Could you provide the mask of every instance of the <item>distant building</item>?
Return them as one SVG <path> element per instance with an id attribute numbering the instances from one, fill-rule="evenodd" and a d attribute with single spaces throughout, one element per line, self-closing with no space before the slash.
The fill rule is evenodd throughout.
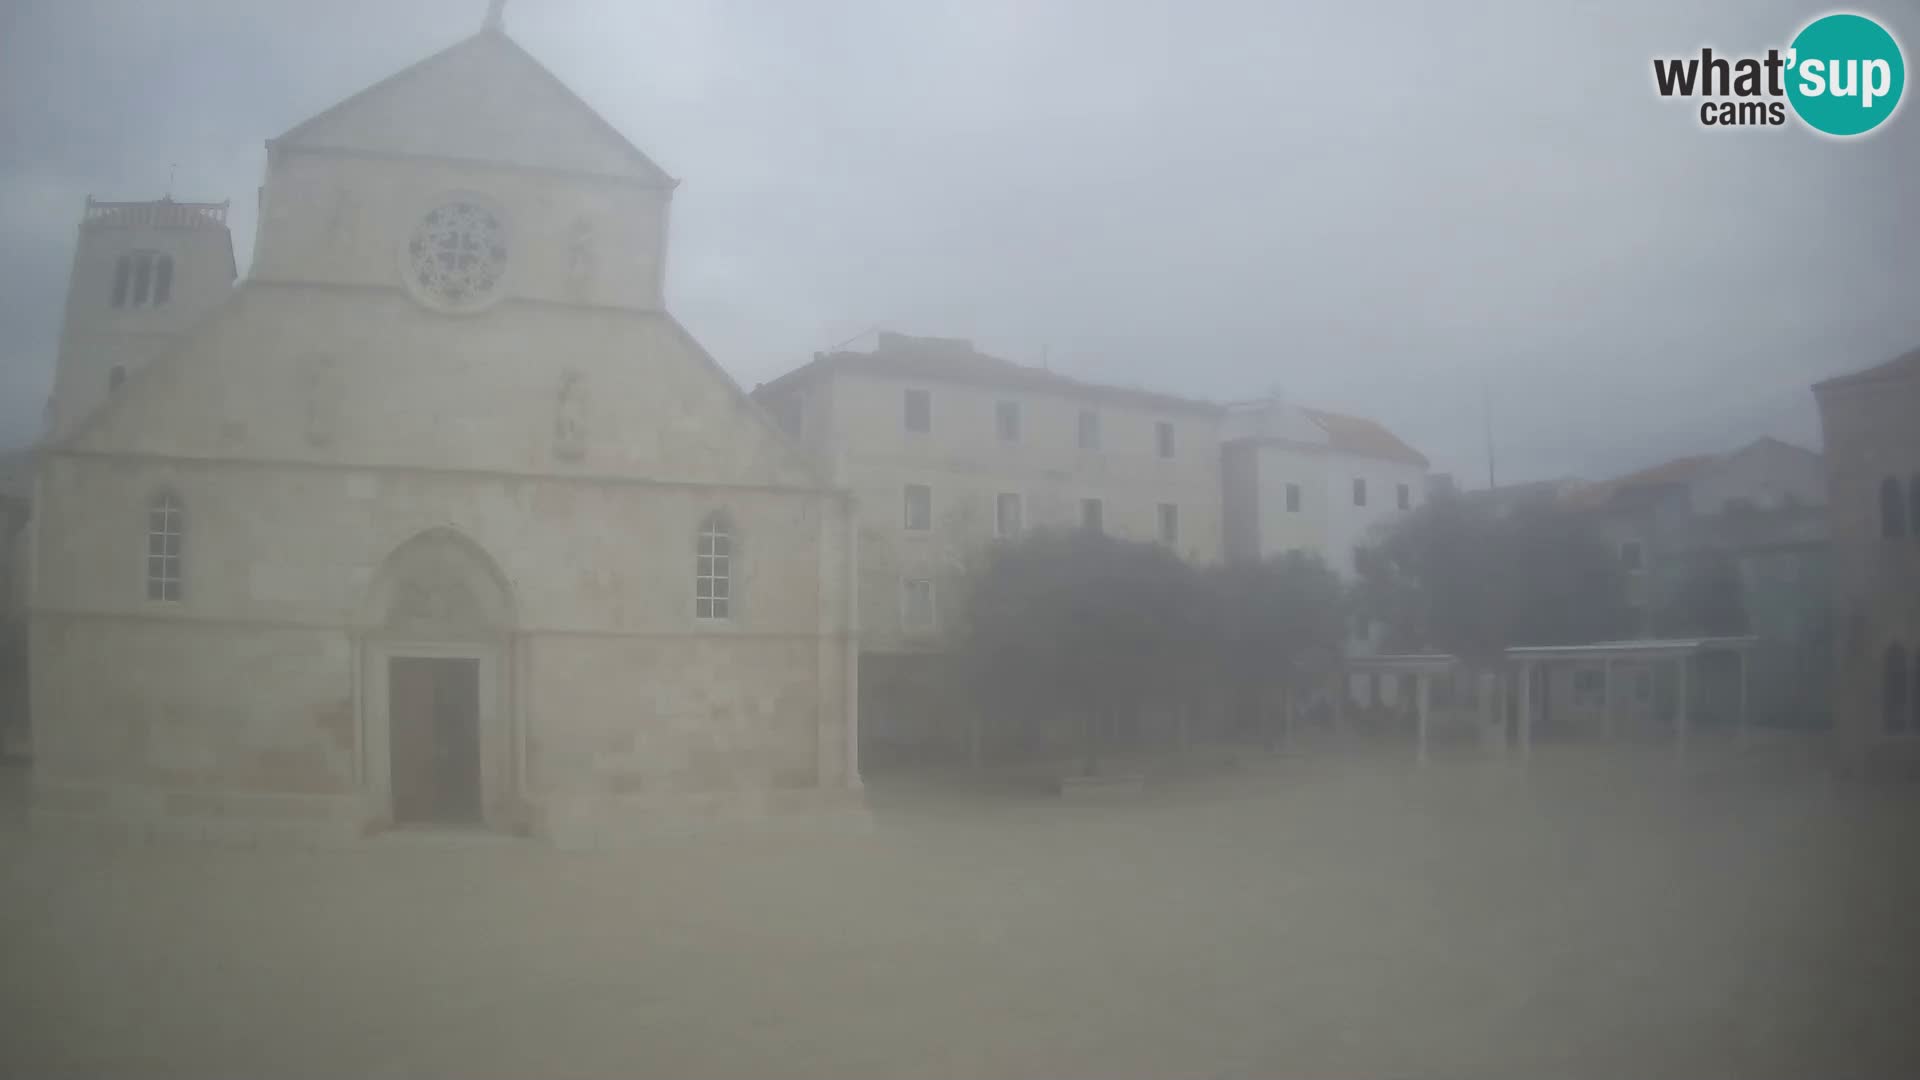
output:
<path id="1" fill-rule="evenodd" d="M 1374 421 L 1269 401 L 1231 406 L 1151 391 L 1088 382 L 981 353 L 969 341 L 880 332 L 874 350 L 818 354 L 811 362 L 756 389 L 753 396 L 822 463 L 836 485 L 852 489 L 858 504 L 862 735 L 879 743 L 910 743 L 930 739 L 942 722 L 942 673 L 962 611 L 966 576 L 993 543 L 1038 528 L 1091 528 L 1126 539 L 1163 543 L 1197 565 L 1306 549 L 1351 578 L 1354 548 L 1379 524 L 1396 519 L 1426 497 L 1426 459 Z"/>
<path id="2" fill-rule="evenodd" d="M 1827 598 L 1829 563 L 1825 510 L 1828 483 L 1820 453 L 1767 437 L 1731 452 L 1681 458 L 1616 479 L 1567 491 L 1563 503 L 1593 516 L 1599 534 L 1614 552 L 1624 577 L 1635 637 L 1751 634 L 1760 639 L 1750 654 L 1751 721 L 1760 725 L 1794 727 L 1823 726 L 1827 721 L 1831 622 Z"/>
<path id="3" fill-rule="evenodd" d="M 1593 515 L 1627 578 L 1628 603 L 1635 609 L 1635 633 L 1697 633 L 1705 628 L 1660 625 L 1679 592 L 1693 579 L 1703 549 L 1741 548 L 1746 534 L 1755 546 L 1770 547 L 1790 536 L 1804 542 L 1806 525 L 1780 525 L 1786 521 L 1816 520 L 1826 501 L 1826 479 L 1820 453 L 1765 437 L 1732 452 L 1680 458 L 1609 481 L 1574 489 L 1564 496 L 1565 504 Z M 1731 514 L 1743 523 L 1736 529 L 1702 526 Z"/>
<path id="4" fill-rule="evenodd" d="M 1824 381 L 1814 387 L 1821 415 L 1831 495 L 1827 518 L 1832 539 L 1836 674 L 1833 699 L 1837 729 L 1849 754 L 1857 763 L 1885 755 L 1920 760 L 1920 631 L 1920 492 L 1920 348 L 1873 368 Z"/>
<path id="5" fill-rule="evenodd" d="M 1264 559 L 1289 550 L 1314 551 L 1345 579 L 1356 575 L 1354 552 L 1382 529 L 1427 500 L 1428 459 L 1373 420 L 1302 407 L 1277 399 L 1228 406 L 1223 431 L 1222 478 L 1226 516 L 1226 555 L 1235 559 Z"/>

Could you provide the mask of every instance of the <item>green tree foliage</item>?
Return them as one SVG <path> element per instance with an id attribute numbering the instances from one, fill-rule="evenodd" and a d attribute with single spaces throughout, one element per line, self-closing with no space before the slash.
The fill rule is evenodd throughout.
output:
<path id="1" fill-rule="evenodd" d="M 1357 555 L 1356 608 L 1365 619 L 1385 625 L 1387 647 L 1394 651 L 1437 649 L 1479 663 L 1491 662 L 1513 645 L 1582 643 L 1620 637 L 1629 627 L 1620 572 L 1611 553 L 1580 516 L 1560 508 L 1549 496 L 1514 504 L 1499 513 L 1465 495 L 1440 493 Z"/>
<path id="2" fill-rule="evenodd" d="M 1066 715 L 1077 717 L 1086 769 L 1095 770 L 1106 731 L 1144 707 L 1190 706 L 1202 691 L 1223 682 L 1260 691 L 1282 684 L 1310 649 L 1337 649 L 1343 624 L 1339 583 L 1318 561 L 1297 556 L 1260 566 L 1198 572 L 1163 546 L 1119 540 L 1095 532 L 1041 532 L 995 547 L 974 575 L 968 609 L 966 648 L 970 676 L 996 714 L 1025 716 Z"/>
<path id="3" fill-rule="evenodd" d="M 1311 680 L 1325 678 L 1341 646 L 1347 619 L 1342 584 L 1317 556 L 1299 552 L 1289 552 L 1260 563 L 1233 563 L 1206 572 L 1210 655 L 1223 685 L 1231 689 L 1242 719 L 1261 724 L 1274 742 L 1285 719 L 1287 697 Z"/>

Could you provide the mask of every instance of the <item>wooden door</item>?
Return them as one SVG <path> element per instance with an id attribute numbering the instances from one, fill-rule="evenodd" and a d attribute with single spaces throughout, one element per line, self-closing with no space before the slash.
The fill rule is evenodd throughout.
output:
<path id="1" fill-rule="evenodd" d="M 389 683 L 390 770 L 395 823 L 473 824 L 481 820 L 477 659 L 397 657 L 390 660 Z"/>

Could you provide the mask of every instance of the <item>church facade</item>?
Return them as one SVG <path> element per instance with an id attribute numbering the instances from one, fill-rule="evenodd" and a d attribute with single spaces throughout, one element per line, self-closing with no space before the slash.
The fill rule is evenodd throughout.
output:
<path id="1" fill-rule="evenodd" d="M 81 228 L 49 438 L 38 458 L 30 581 L 35 820 L 157 833 L 282 831 L 343 841 L 399 826 L 449 824 L 598 845 L 660 823 L 857 806 L 854 516 L 851 500 L 750 401 L 663 307 L 665 244 L 673 181 L 494 25 L 270 140 L 254 260 L 237 286 L 216 207 L 177 203 L 91 204 Z"/>

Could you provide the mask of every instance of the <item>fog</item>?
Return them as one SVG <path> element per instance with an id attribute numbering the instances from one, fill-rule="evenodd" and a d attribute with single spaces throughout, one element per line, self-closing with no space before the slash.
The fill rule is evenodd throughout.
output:
<path id="1" fill-rule="evenodd" d="M 857 835 L 664 837 L 614 854 L 570 855 L 499 842 L 461 847 L 393 839 L 362 853 L 24 851 L 17 832 L 1 834 L 7 955 L 0 996 L 11 1024 L 6 1056 L 28 1075 L 629 1076 L 719 1077 L 1318 1076 L 1523 1077 L 1901 1075 L 1912 1066 L 1916 882 L 1910 857 L 1914 803 L 1773 774 L 1695 777 L 1688 785 L 1645 756 L 1608 764 L 1543 761 L 1528 781 L 1486 764 L 1447 758 L 1417 775 L 1382 760 L 1276 764 L 1118 804 L 1063 806 L 1027 795 L 876 783 L 874 831 Z"/>
<path id="2" fill-rule="evenodd" d="M 1783 1 L 1288 5 L 1239 0 L 407 0 L 13 0 L 0 20 L 0 1075 L 455 1077 L 1767 1077 L 1920 1075 L 1920 211 L 1920 122 L 1881 26 Z M 1882 112 L 1805 88 L 1708 103 L 1656 90 L 1656 59 L 1759 56 L 1796 40 L 1876 67 Z M 1920 9 L 1899 0 L 1885 29 L 1920 36 Z"/>
<path id="3" fill-rule="evenodd" d="M 1510 1 L 1441 12 L 1419 3 L 1300 9 L 1256 3 L 624 3 L 548 0 L 509 5 L 509 31 L 678 179 L 668 303 L 744 387 L 767 380 L 872 327 L 976 340 L 986 351 L 1093 379 L 1229 401 L 1282 389 L 1295 400 L 1379 419 L 1461 479 L 1485 480 L 1483 401 L 1492 396 L 1501 481 L 1614 474 L 1681 454 L 1722 451 L 1766 434 L 1817 444 L 1809 383 L 1892 356 L 1920 338 L 1920 230 L 1907 181 L 1920 162 L 1910 122 L 1845 144 L 1797 130 L 1703 130 L 1688 105 L 1656 96 L 1648 61 L 1713 45 L 1729 52 L 1779 45 L 1812 10 L 1779 0 L 1673 4 L 1638 0 L 1575 12 Z M 0 387 L 0 445 L 33 439 L 50 382 L 75 224 L 85 197 L 146 200 L 168 188 L 181 200 L 231 200 L 244 274 L 265 139 L 473 29 L 480 1 L 154 4 L 28 0 L 0 12 Z"/>

